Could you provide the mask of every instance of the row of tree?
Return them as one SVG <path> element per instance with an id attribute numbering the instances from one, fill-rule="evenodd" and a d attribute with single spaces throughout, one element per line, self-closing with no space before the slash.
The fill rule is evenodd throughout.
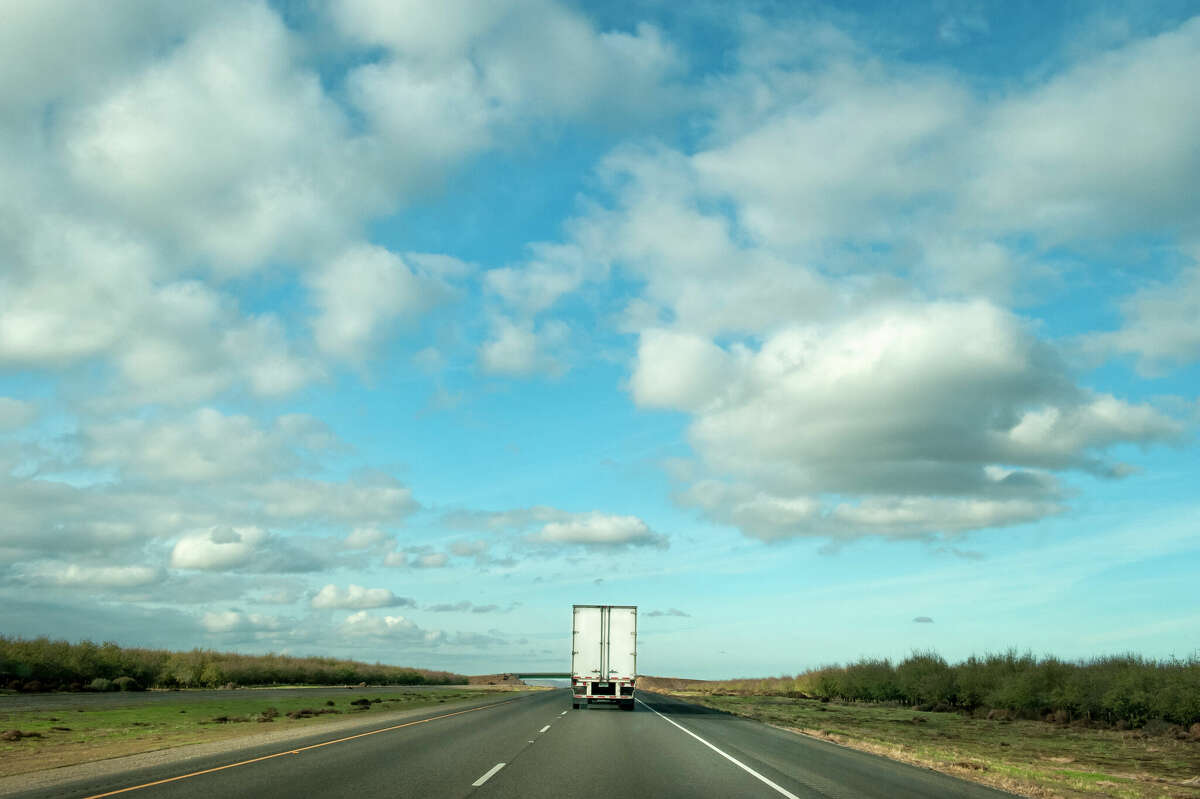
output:
<path id="1" fill-rule="evenodd" d="M 862 659 L 853 664 L 822 667 L 793 677 L 705 682 L 700 690 L 711 692 L 784 695 L 851 701 L 900 703 L 932 710 L 961 711 L 997 710 L 1028 718 L 1053 717 L 1061 721 L 1083 719 L 1138 727 L 1153 719 L 1184 725 L 1200 722 L 1200 653 L 1186 659 L 1152 660 L 1130 654 L 1097 658 L 1085 661 L 1070 661 L 1010 652 L 971 657 L 960 663 L 950 664 L 934 652 L 918 652 L 896 664 L 887 659 Z"/>
<path id="2" fill-rule="evenodd" d="M 197 649 L 182 651 L 122 647 L 110 641 L 99 645 L 87 640 L 77 643 L 43 637 L 28 639 L 0 635 L 0 687 L 28 691 L 219 687 L 228 684 L 244 686 L 297 684 L 338 685 L 361 683 L 413 685 L 466 683 L 466 676 L 447 672 L 321 657 L 296 657 L 273 654 L 253 655 Z"/>

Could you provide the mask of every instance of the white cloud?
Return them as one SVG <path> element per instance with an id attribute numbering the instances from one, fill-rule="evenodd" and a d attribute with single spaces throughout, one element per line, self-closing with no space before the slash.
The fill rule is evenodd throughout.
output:
<path id="1" fill-rule="evenodd" d="M 629 383 L 635 400 L 642 407 L 696 410 L 718 399 L 736 373 L 735 358 L 703 336 L 654 328 L 641 331 L 634 372 Z"/>
<path id="2" fill-rule="evenodd" d="M 343 540 L 342 548 L 350 550 L 366 550 L 383 544 L 388 538 L 384 532 L 375 527 L 357 527 Z"/>
<path id="3" fill-rule="evenodd" d="M 0 433 L 21 428 L 32 422 L 37 417 L 37 407 L 31 403 L 7 397 L 0 397 Z"/>
<path id="4" fill-rule="evenodd" d="M 437 552 L 435 553 L 426 553 L 410 555 L 408 562 L 413 568 L 428 569 L 443 568 L 448 565 L 449 558 L 446 553 Z"/>
<path id="5" fill-rule="evenodd" d="M 161 568 L 137 565 L 111 566 L 60 562 L 41 562 L 24 573 L 26 578 L 38 582 L 64 587 L 73 587 L 99 589 L 119 589 L 140 587 L 160 582 L 165 578 L 165 574 Z"/>
<path id="6" fill-rule="evenodd" d="M 261 546 L 267 542 L 268 534 L 260 528 L 253 527 L 219 528 L 191 533 L 179 539 L 174 546 L 170 558 L 170 567 L 182 569 L 213 570 L 224 570 L 248 565 L 258 553 Z"/>
<path id="7" fill-rule="evenodd" d="M 340 632 L 351 637 L 372 637 L 396 639 L 417 643 L 435 643 L 443 639 L 444 635 L 441 631 L 432 630 L 428 631 L 422 629 L 410 620 L 402 616 L 371 616 L 365 609 L 346 617 L 340 626 Z"/>
<path id="8" fill-rule="evenodd" d="M 530 258 L 518 268 L 511 266 L 489 270 L 484 276 L 486 287 L 512 308 L 527 316 L 537 314 L 550 308 L 563 296 L 577 289 L 586 282 L 599 280 L 608 276 L 607 265 L 589 259 L 588 255 L 578 246 L 537 242 L 529 245 Z"/>
<path id="9" fill-rule="evenodd" d="M 221 270 L 248 268 L 273 255 L 305 256 L 346 235 L 373 200 L 374 191 L 369 172 L 353 165 L 345 116 L 324 93 L 317 74 L 297 67 L 297 46 L 277 14 L 264 5 L 249 3 L 218 10 L 168 55 L 94 104 L 67 116 L 63 134 L 63 154 L 72 176 L 81 186 L 119 215 L 209 258 Z"/>
<path id="10" fill-rule="evenodd" d="M 1108 449 L 1122 443 L 1155 443 L 1179 438 L 1183 426 L 1149 406 L 1132 404 L 1077 388 L 1052 348 L 1036 339 L 1018 318 L 984 301 L 964 303 L 894 304 L 835 324 L 794 326 L 766 338 L 758 349 L 723 356 L 687 338 L 663 338 L 659 347 L 640 350 L 635 375 L 644 370 L 667 384 L 651 393 L 638 393 L 639 380 L 633 380 L 635 400 L 687 410 L 694 414 L 688 435 L 706 467 L 720 478 L 693 483 L 679 498 L 755 536 L 953 533 L 1031 521 L 1062 510 L 1061 490 L 1050 471 L 1081 469 L 1105 475 L 1122 475 L 1128 468 L 1105 457 Z M 696 387 L 706 358 L 714 359 L 713 373 L 735 376 L 711 381 L 708 396 Z M 681 350 L 675 370 L 659 365 L 674 364 L 672 345 Z"/>
<path id="11" fill-rule="evenodd" d="M 232 610 L 220 612 L 206 612 L 201 619 L 201 625 L 207 632 L 214 633 L 273 631 L 284 629 L 287 625 L 289 620 L 276 617 Z"/>
<path id="12" fill-rule="evenodd" d="M 380 339 L 390 325 L 397 321 L 412 323 L 423 313 L 447 295 L 447 286 L 430 276 L 416 273 L 396 254 L 377 246 L 359 245 L 344 252 L 310 277 L 310 284 L 319 313 L 314 324 L 316 343 L 327 354 L 353 361 L 361 360 Z"/>
<path id="13" fill-rule="evenodd" d="M 304 479 L 276 480 L 251 488 L 251 492 L 262 504 L 263 514 L 272 519 L 313 523 L 324 520 L 359 525 L 399 523 L 419 507 L 410 489 L 394 478 L 384 474 L 371 473 L 362 475 L 345 482 L 333 482 Z"/>
<path id="14" fill-rule="evenodd" d="M 271 534 L 259 527 L 245 526 L 215 526 L 211 528 L 188 532 L 176 541 L 170 555 L 169 564 L 172 568 L 213 572 L 236 571 L 248 573 L 291 573 L 314 572 L 328 568 L 329 563 L 315 555 L 302 541 L 277 534 Z"/>
<path id="15" fill-rule="evenodd" d="M 970 107 L 968 95 L 956 84 L 931 72 L 926 74 L 865 63 L 832 63 L 822 72 L 800 76 L 797 86 L 772 86 L 779 107 L 752 130 L 742 131 L 734 140 L 697 154 L 692 160 L 702 186 L 735 199 L 737 219 L 756 239 L 784 246 L 851 234 L 856 237 L 895 236 L 915 207 L 928 203 L 932 195 L 943 191 L 953 169 L 953 157 Z"/>
<path id="16" fill-rule="evenodd" d="M 656 532 L 637 516 L 604 513 L 599 511 L 573 512 L 546 506 L 535 506 L 501 511 L 459 511 L 446 514 L 441 522 L 448 527 L 464 530 L 488 530 L 510 537 L 514 545 L 533 545 L 536 550 L 552 551 L 566 547 L 581 546 L 600 549 L 630 546 L 647 546 L 665 548 L 669 544 L 667 536 Z M 485 542 L 480 541 L 459 551 L 465 552 L 482 549 Z"/>
<path id="17" fill-rule="evenodd" d="M 546 523 L 540 531 L 530 536 L 530 540 L 553 545 L 580 545 L 593 548 L 614 548 L 630 546 L 648 546 L 664 548 L 668 545 L 666 537 L 651 530 L 645 522 L 634 516 L 623 516 L 593 512 L 581 514 L 575 514 L 568 520 Z"/>
<path id="18" fill-rule="evenodd" d="M 1123 327 L 1113 332 L 1095 334 L 1085 337 L 1085 347 L 1103 354 L 1132 355 L 1136 357 L 1138 371 L 1147 376 L 1159 376 L 1170 368 L 1185 365 L 1200 360 L 1200 313 L 1200 266 L 1191 266 L 1181 272 L 1173 282 L 1142 288 L 1122 302 L 1121 307 L 1125 318 Z"/>
<path id="19" fill-rule="evenodd" d="M 565 323 L 555 320 L 544 322 L 536 326 L 532 320 L 516 321 L 503 317 L 493 319 L 491 337 L 480 346 L 479 353 L 480 363 L 487 373 L 516 377 L 527 376 L 537 372 L 560 374 L 565 368 L 564 363 L 552 353 L 564 344 L 569 332 Z"/>
<path id="20" fill-rule="evenodd" d="M 1014 94 L 991 112 L 977 141 L 976 175 L 967 198 L 971 214 L 993 226 L 1032 230 L 1052 240 L 1132 230 L 1195 229 L 1200 207 L 1194 187 L 1200 175 L 1200 157 L 1193 144 L 1200 136 L 1200 101 L 1190 77 L 1200 71 L 1200 17 L 1178 27 L 1086 59 L 1030 91 Z"/>
<path id="21" fill-rule="evenodd" d="M 468 2 L 455 2 L 431 15 L 420 3 L 395 4 L 373 0 L 343 0 L 333 7 L 333 17 L 344 32 L 362 43 L 387 47 L 394 60 L 384 65 L 390 70 L 387 80 L 377 79 L 378 89 L 387 89 L 389 102 L 377 98 L 374 108 L 397 107 L 395 100 L 412 97 L 417 86 L 433 84 L 441 75 L 459 76 L 455 92 L 440 91 L 417 95 L 426 102 L 411 105 L 413 118 L 431 113 L 436 121 L 446 112 L 435 102 L 440 98 L 461 98 L 469 112 L 460 117 L 468 130 L 482 128 L 488 123 L 508 122 L 521 113 L 540 115 L 592 115 L 601 107 L 613 113 L 648 114 L 672 102 L 660 84 L 680 67 L 680 58 L 655 27 L 641 23 L 632 34 L 620 31 L 598 32 L 583 15 L 558 2 L 509 0 L 489 4 L 486 10 Z M 457 126 L 447 125 L 444 132 L 453 137 Z M 439 126 L 425 124 L 418 130 L 436 130 Z"/>
<path id="22" fill-rule="evenodd" d="M 191 482 L 214 482 L 266 477 L 298 468 L 305 453 L 325 451 L 334 446 L 335 440 L 323 423 L 312 417 L 297 415 L 279 417 L 271 427 L 262 426 L 248 416 L 227 416 L 212 408 L 202 408 L 186 415 L 154 421 L 130 417 L 116 422 L 90 425 L 83 430 L 85 461 L 91 465 L 115 467 L 131 476 Z"/>
<path id="23" fill-rule="evenodd" d="M 311 600 L 312 607 L 323 609 L 360 609 L 414 605 L 413 599 L 395 596 L 389 589 L 377 588 L 369 589 L 352 583 L 345 590 L 331 583 L 323 587 Z"/>
<path id="24" fill-rule="evenodd" d="M 51 213 L 31 218 L 21 241 L 13 243 L 14 267 L 0 279 L 5 299 L 0 305 L 0 363 L 63 368 L 103 356 L 111 361 L 120 380 L 108 402 L 197 402 L 232 388 L 244 386 L 258 396 L 277 397 L 321 376 L 320 366 L 298 352 L 275 314 L 243 315 L 232 298 L 201 282 L 164 280 L 163 255 L 118 225 L 106 226 Z"/>

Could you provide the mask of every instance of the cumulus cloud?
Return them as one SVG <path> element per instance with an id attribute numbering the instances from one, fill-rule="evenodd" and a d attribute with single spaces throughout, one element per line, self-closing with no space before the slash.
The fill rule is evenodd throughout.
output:
<path id="1" fill-rule="evenodd" d="M 354 529 L 343 541 L 342 545 L 345 550 L 367 550 L 385 543 L 388 539 L 387 535 L 376 527 L 360 527 Z"/>
<path id="2" fill-rule="evenodd" d="M 361 360 L 395 321 L 411 324 L 425 311 L 448 296 L 449 288 L 435 277 L 415 271 L 398 255 L 378 246 L 358 245 L 341 254 L 310 277 L 310 287 L 319 312 L 314 324 L 316 344 L 326 353 L 351 361 Z"/>
<path id="3" fill-rule="evenodd" d="M 1200 326 L 1195 322 L 1200 316 L 1200 266 L 1193 265 L 1181 271 L 1174 281 L 1142 288 L 1120 303 L 1125 323 L 1116 331 L 1088 335 L 1084 339 L 1084 348 L 1102 355 L 1132 355 L 1136 360 L 1138 371 L 1145 376 L 1160 376 L 1170 369 L 1200 361 Z"/>
<path id="4" fill-rule="evenodd" d="M 1200 170 L 1200 158 L 1192 144 L 1200 135 L 1200 100 L 1187 77 L 1200 69 L 1200 18 L 1194 18 L 1173 29 L 1086 58 L 1028 92 L 1015 94 L 992 110 L 981 129 L 976 156 L 979 167 L 965 203 L 968 212 L 1015 229 L 1032 230 L 1052 240 L 1100 232 L 1109 237 L 1114 231 L 1194 229 L 1200 205 L 1193 187 Z"/>
<path id="5" fill-rule="evenodd" d="M 323 609 L 360 609 L 405 606 L 415 606 L 415 601 L 409 598 L 396 596 L 389 589 L 377 588 L 369 589 L 352 583 L 344 590 L 333 584 L 327 584 L 311 600 L 312 607 Z"/>
<path id="6" fill-rule="evenodd" d="M 118 380 L 106 402 L 111 405 L 144 402 L 184 404 L 205 400 L 228 389 L 244 388 L 264 398 L 281 396 L 320 376 L 322 368 L 298 350 L 278 317 L 271 313 L 244 315 L 232 297 L 201 281 L 169 279 L 160 251 L 123 229 L 53 212 L 29 217 L 23 240 L 11 242 L 15 261 L 3 281 L 7 301 L 0 308 L 0 364 L 69 367 L 100 356 L 108 359 Z"/>
<path id="7" fill-rule="evenodd" d="M 325 564 L 313 554 L 282 536 L 270 534 L 260 527 L 215 527 L 208 530 L 195 531 L 182 536 L 174 545 L 169 560 L 171 568 L 206 571 L 237 570 L 260 573 L 312 572 L 324 568 Z"/>
<path id="8" fill-rule="evenodd" d="M 136 418 L 90 425 L 83 430 L 85 460 L 91 465 L 116 467 L 131 476 L 192 482 L 212 482 L 264 478 L 299 467 L 304 455 L 329 450 L 337 443 L 325 424 L 304 414 L 279 417 L 270 427 L 264 427 L 249 417 L 240 415 L 228 416 L 212 408 L 202 408 L 182 416 L 154 421 Z"/>
<path id="9" fill-rule="evenodd" d="M 652 25 L 640 24 L 633 33 L 618 31 L 598 32 L 586 17 L 562 4 L 544 1 L 492 3 L 484 14 L 471 3 L 452 3 L 459 10 L 430 16 L 418 3 L 405 3 L 401 8 L 376 0 L 344 0 L 333 7 L 333 15 L 341 30 L 362 43 L 386 47 L 393 58 L 356 71 L 358 101 L 365 110 L 380 116 L 377 123 L 393 135 L 414 134 L 420 143 L 440 129 L 443 138 L 463 149 L 483 143 L 490 127 L 515 122 L 518 114 L 570 116 L 595 114 L 600 107 L 627 114 L 659 112 L 671 100 L 661 85 L 680 65 L 680 58 Z M 400 107 L 413 108 L 408 120 L 394 110 Z M 429 85 L 431 80 L 455 81 L 451 86 Z M 397 100 L 419 98 L 426 102 L 399 104 Z M 434 124 L 451 120 L 462 124 Z"/>
<path id="10" fill-rule="evenodd" d="M 437 630 L 424 630 L 410 620 L 402 616 L 372 616 L 364 609 L 345 617 L 339 628 L 341 633 L 349 637 L 367 637 L 393 639 L 416 643 L 437 643 L 445 638 L 445 633 Z"/>
<path id="11" fill-rule="evenodd" d="M 642 520 L 636 516 L 609 514 L 598 511 L 584 512 L 572 512 L 546 506 L 537 506 L 503 511 L 457 511 L 443 516 L 443 524 L 460 529 L 484 529 L 519 537 L 519 542 L 551 550 L 565 547 L 580 546 L 593 549 L 614 549 L 643 546 L 666 548 L 669 544 L 667 536 L 654 531 Z"/>
<path id="12" fill-rule="evenodd" d="M 171 553 L 170 564 L 173 568 L 208 570 L 226 569 L 247 565 L 267 541 L 268 535 L 266 531 L 256 527 L 244 528 L 215 528 L 211 530 L 196 532 L 183 537 L 177 541 Z"/>
<path id="13" fill-rule="evenodd" d="M 448 565 L 449 559 L 447 553 L 436 552 L 432 553 L 422 553 L 409 556 L 408 564 L 413 568 L 428 569 L 444 568 Z"/>
<path id="14" fill-rule="evenodd" d="M 394 524 L 400 522 L 419 507 L 410 489 L 394 477 L 377 473 L 365 473 L 350 481 L 334 482 L 305 479 L 286 479 L 274 480 L 252 489 L 251 493 L 261 502 L 263 512 L 272 519 L 309 523 L 325 520 L 353 524 Z"/>
<path id="15" fill-rule="evenodd" d="M 584 514 L 576 514 L 567 520 L 550 522 L 528 538 L 532 541 L 556 545 L 580 545 L 591 548 L 617 548 L 631 546 L 648 546 L 662 548 L 667 546 L 667 536 L 656 533 L 642 520 L 634 516 L 623 516 L 592 512 Z"/>
<path id="16" fill-rule="evenodd" d="M 660 339 L 660 345 L 639 349 L 635 376 L 643 371 L 669 384 L 650 392 L 634 377 L 634 398 L 653 406 L 671 405 L 694 414 L 688 436 L 710 470 L 734 480 L 699 480 L 681 492 L 680 499 L 756 536 L 950 533 L 1033 521 L 1061 510 L 1062 491 L 1053 473 L 1075 469 L 1119 477 L 1127 468 L 1105 455 L 1116 444 L 1171 441 L 1182 435 L 1183 425 L 1148 405 L 1135 405 L 1075 387 L 1056 352 L 1036 338 L 1018 318 L 984 301 L 888 306 L 830 326 L 793 326 L 766 338 L 758 349 L 699 348 L 692 338 Z M 737 376 L 712 383 L 707 396 L 696 386 L 705 358 L 714 360 L 713 372 Z M 673 348 L 661 342 L 678 345 L 688 370 L 671 369 Z M 670 394 L 670 375 L 681 375 L 675 395 Z M 858 497 L 829 503 L 825 496 Z"/>
<path id="17" fill-rule="evenodd" d="M 561 374 L 565 369 L 565 363 L 554 353 L 565 344 L 569 331 L 565 323 L 553 320 L 537 324 L 531 320 L 517 321 L 498 316 L 492 323 L 491 337 L 483 342 L 479 349 L 480 364 L 487 373 L 521 378 L 541 371 L 553 375 Z"/>
<path id="18" fill-rule="evenodd" d="M 164 58 L 105 96 L 66 117 L 63 150 L 71 174 L 80 186 L 127 218 L 159 233 L 168 232 L 173 242 L 210 257 L 221 269 L 252 267 L 271 255 L 298 256 L 344 235 L 374 195 L 368 172 L 358 168 L 354 187 L 346 179 L 348 132 L 345 114 L 326 96 L 315 73 L 297 66 L 295 41 L 277 14 L 263 4 L 240 4 L 218 9 Z"/>
<path id="19" fill-rule="evenodd" d="M 275 631 L 285 628 L 290 621 L 282 618 L 233 610 L 206 612 L 201 619 L 201 625 L 207 632 L 219 634 L 270 631 Z"/>

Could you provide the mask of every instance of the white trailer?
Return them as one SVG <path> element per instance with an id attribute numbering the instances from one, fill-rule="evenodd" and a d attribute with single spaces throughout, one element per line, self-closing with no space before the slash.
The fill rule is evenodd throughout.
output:
<path id="1" fill-rule="evenodd" d="M 572 664 L 571 672 L 574 709 L 580 709 L 594 703 L 618 704 L 623 710 L 633 710 L 636 675 L 637 606 L 587 605 L 573 605 Z"/>

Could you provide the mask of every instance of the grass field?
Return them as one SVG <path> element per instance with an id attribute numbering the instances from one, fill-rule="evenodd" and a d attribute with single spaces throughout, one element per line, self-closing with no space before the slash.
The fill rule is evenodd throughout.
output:
<path id="1" fill-rule="evenodd" d="M 1200 799 L 1200 739 L 1179 739 L 1165 731 L 1124 731 L 1067 726 L 1038 721 L 974 718 L 958 713 L 919 712 L 907 708 L 771 696 L 730 696 L 692 690 L 662 691 L 692 702 L 970 779 L 1031 797 L 1096 797 Z"/>
<path id="2" fill-rule="evenodd" d="M 456 688 L 414 690 L 361 688 L 351 691 L 336 688 L 292 697 L 273 695 L 267 699 L 245 690 L 245 696 L 210 698 L 200 690 L 183 702 L 151 703 L 134 701 L 124 706 L 90 706 L 81 702 L 77 708 L 29 709 L 0 712 L 0 777 L 15 774 L 187 744 L 215 741 L 285 728 L 294 728 L 382 712 L 434 706 L 479 697 L 505 688 Z"/>

